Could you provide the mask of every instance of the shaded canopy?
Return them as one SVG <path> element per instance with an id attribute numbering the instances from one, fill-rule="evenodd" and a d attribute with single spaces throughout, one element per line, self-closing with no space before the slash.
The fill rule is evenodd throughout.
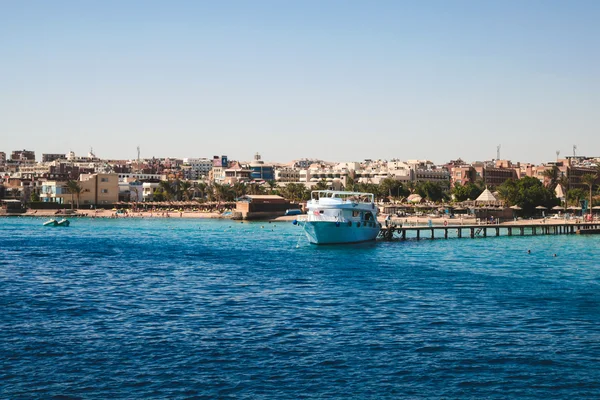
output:
<path id="1" fill-rule="evenodd" d="M 475 201 L 478 202 L 484 202 L 489 203 L 498 201 L 496 198 L 489 189 L 486 188 L 481 194 Z"/>

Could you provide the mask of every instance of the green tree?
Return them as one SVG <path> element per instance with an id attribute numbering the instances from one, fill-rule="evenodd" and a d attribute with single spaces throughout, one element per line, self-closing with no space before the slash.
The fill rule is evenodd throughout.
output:
<path id="1" fill-rule="evenodd" d="M 33 191 L 30 196 L 30 201 L 33 202 L 38 202 L 40 201 L 40 197 L 38 193 L 34 191 Z"/>
<path id="2" fill-rule="evenodd" d="M 265 193 L 265 189 L 260 184 L 256 183 L 250 183 L 247 187 L 246 189 L 246 193 L 252 195 L 260 195 Z"/>
<path id="3" fill-rule="evenodd" d="M 469 199 L 474 200 L 484 191 L 479 185 L 469 182 L 463 185 L 459 183 L 455 183 L 454 187 L 451 190 L 451 194 L 454 195 L 454 199 L 459 202 L 468 200 Z"/>
<path id="4" fill-rule="evenodd" d="M 329 185 L 325 179 L 322 179 L 316 183 L 312 188 L 312 190 L 325 190 L 329 189 Z"/>
<path id="5" fill-rule="evenodd" d="M 548 187 L 548 189 L 553 190 L 556 188 L 560 176 L 560 172 L 558 167 L 556 166 L 552 166 L 552 168 L 543 171 L 542 175 L 546 184 L 546 187 Z"/>
<path id="6" fill-rule="evenodd" d="M 267 180 L 266 183 L 268 185 L 269 189 L 269 194 L 274 194 L 275 190 L 275 189 L 277 186 L 277 182 L 274 180 Z"/>
<path id="7" fill-rule="evenodd" d="M 586 174 L 581 177 L 581 182 L 589 187 L 589 200 L 588 207 L 589 213 L 591 216 L 592 212 L 593 192 L 593 188 L 595 185 L 598 178 L 598 174 Z"/>
<path id="8" fill-rule="evenodd" d="M 237 198 L 244 196 L 246 193 L 246 185 L 242 182 L 237 182 L 235 183 L 234 183 L 232 187 L 231 187 L 234 193 L 234 197 Z"/>
<path id="9" fill-rule="evenodd" d="M 193 194 L 193 190 L 192 183 L 188 181 L 182 181 L 179 186 L 179 193 L 178 197 L 179 197 L 187 201 L 189 201 L 191 197 Z"/>
<path id="10" fill-rule="evenodd" d="M 396 198 L 407 197 L 410 193 L 404 186 L 400 180 L 389 177 L 382 180 L 379 185 L 379 192 L 382 197 Z"/>
<path id="11" fill-rule="evenodd" d="M 509 180 L 505 182 L 498 187 L 498 191 L 503 200 L 510 206 L 517 205 L 522 208 L 522 211 L 525 216 L 530 216 L 535 214 L 537 205 L 551 208 L 559 203 L 553 191 L 544 186 L 542 182 L 536 178 L 526 176 L 518 180 Z"/>
<path id="12" fill-rule="evenodd" d="M 162 195 L 163 200 L 156 200 L 159 201 L 171 201 L 176 195 L 174 188 L 171 181 L 160 181 L 157 190 L 155 190 L 155 195 L 158 190 Z"/>
<path id="13" fill-rule="evenodd" d="M 152 195 L 153 201 L 159 202 L 164 201 L 165 201 L 166 198 L 164 192 L 161 188 L 157 187 L 153 192 L 153 197 Z"/>
<path id="14" fill-rule="evenodd" d="M 195 188 L 197 192 L 199 195 L 201 201 L 202 201 L 206 200 L 206 196 L 208 191 L 208 186 L 207 184 L 202 182 L 198 182 L 195 186 Z"/>
<path id="15" fill-rule="evenodd" d="M 349 175 L 346 177 L 346 181 L 345 190 L 348 191 L 357 191 L 355 179 Z"/>
<path id="16" fill-rule="evenodd" d="M 73 180 L 69 180 L 66 184 L 66 188 L 69 194 L 70 192 L 71 196 L 71 209 L 73 209 L 74 205 L 75 195 L 77 198 L 77 208 L 79 208 L 79 203 L 80 195 L 83 189 L 82 188 L 77 181 Z"/>
<path id="17" fill-rule="evenodd" d="M 307 200 L 310 198 L 310 192 L 306 188 L 304 184 L 300 183 L 287 183 L 283 189 L 282 192 L 283 197 L 294 202 L 298 201 Z"/>
<path id="18" fill-rule="evenodd" d="M 218 202 L 229 202 L 235 200 L 236 194 L 231 186 L 226 184 L 221 184 L 215 183 L 213 186 L 214 196 Z"/>
<path id="19" fill-rule="evenodd" d="M 575 206 L 579 206 L 582 199 L 586 198 L 586 194 L 584 190 L 580 188 L 575 188 L 568 191 L 567 190 L 566 196 L 568 204 L 574 204 Z"/>
<path id="20" fill-rule="evenodd" d="M 418 194 L 423 198 L 427 198 L 429 200 L 433 202 L 440 202 L 446 198 L 445 191 L 441 184 L 435 182 L 427 181 L 422 182 L 418 182 L 414 191 Z"/>

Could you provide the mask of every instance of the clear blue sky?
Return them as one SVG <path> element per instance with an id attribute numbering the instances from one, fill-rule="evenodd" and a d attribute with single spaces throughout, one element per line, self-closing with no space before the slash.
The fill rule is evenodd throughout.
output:
<path id="1" fill-rule="evenodd" d="M 258 150 L 265 160 L 282 162 L 307 156 L 336 161 L 361 160 L 365 158 L 427 158 L 439 163 L 459 157 L 470 161 L 496 158 L 496 145 L 502 144 L 501 157 L 519 161 L 540 162 L 554 159 L 556 150 L 569 155 L 575 143 L 582 155 L 600 155 L 600 1 L 399 1 L 55 1 L 0 1 L 0 152 L 31 148 L 36 154 L 73 151 L 85 155 L 91 146 L 102 158 L 134 158 L 139 144 L 143 156 L 201 157 L 227 153 L 232 159 L 249 160 Z"/>

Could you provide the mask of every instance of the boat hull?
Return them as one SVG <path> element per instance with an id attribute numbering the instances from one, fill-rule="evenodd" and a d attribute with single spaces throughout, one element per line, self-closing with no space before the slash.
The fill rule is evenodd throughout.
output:
<path id="1" fill-rule="evenodd" d="M 355 243 L 375 240 L 380 230 L 380 224 L 375 222 L 367 222 L 366 224 L 348 223 L 340 223 L 325 221 L 307 221 L 304 226 L 307 237 L 310 243 L 315 244 L 336 244 Z"/>

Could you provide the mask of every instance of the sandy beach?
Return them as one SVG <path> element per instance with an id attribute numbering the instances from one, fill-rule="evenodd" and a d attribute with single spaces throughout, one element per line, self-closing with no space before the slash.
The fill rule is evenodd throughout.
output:
<path id="1" fill-rule="evenodd" d="M 185 218 L 208 219 L 231 219 L 231 214 L 226 213 L 198 211 L 159 211 L 117 212 L 113 210 L 97 209 L 99 210 L 68 210 L 57 213 L 57 210 L 28 210 L 26 213 L 17 215 L 25 216 L 51 218 L 120 218 Z M 407 216 L 403 217 L 391 217 L 390 224 L 406 226 L 426 226 L 430 224 L 437 226 L 445 225 L 449 226 L 472 225 L 476 224 L 487 225 L 496 225 L 485 221 L 480 221 L 473 217 L 467 216 L 450 218 L 442 217 Z M 574 224 L 583 222 L 582 217 L 568 219 L 560 218 L 545 218 L 525 219 L 502 221 L 499 225 L 528 225 L 544 223 L 551 224 Z M 291 222 L 301 216 L 280 216 L 268 220 L 272 221 L 287 221 Z M 386 215 L 381 213 L 378 217 L 378 221 L 385 225 Z M 598 218 L 594 218 L 596 223 Z"/>
<path id="2" fill-rule="evenodd" d="M 25 213 L 19 215 L 28 216 L 56 218 L 84 217 L 93 218 L 203 218 L 222 219 L 228 217 L 216 212 L 188 211 L 153 211 L 142 211 L 134 212 L 130 211 L 121 213 L 111 210 L 97 209 L 99 210 L 66 210 L 66 213 L 57 213 L 57 210 L 29 210 Z"/>

